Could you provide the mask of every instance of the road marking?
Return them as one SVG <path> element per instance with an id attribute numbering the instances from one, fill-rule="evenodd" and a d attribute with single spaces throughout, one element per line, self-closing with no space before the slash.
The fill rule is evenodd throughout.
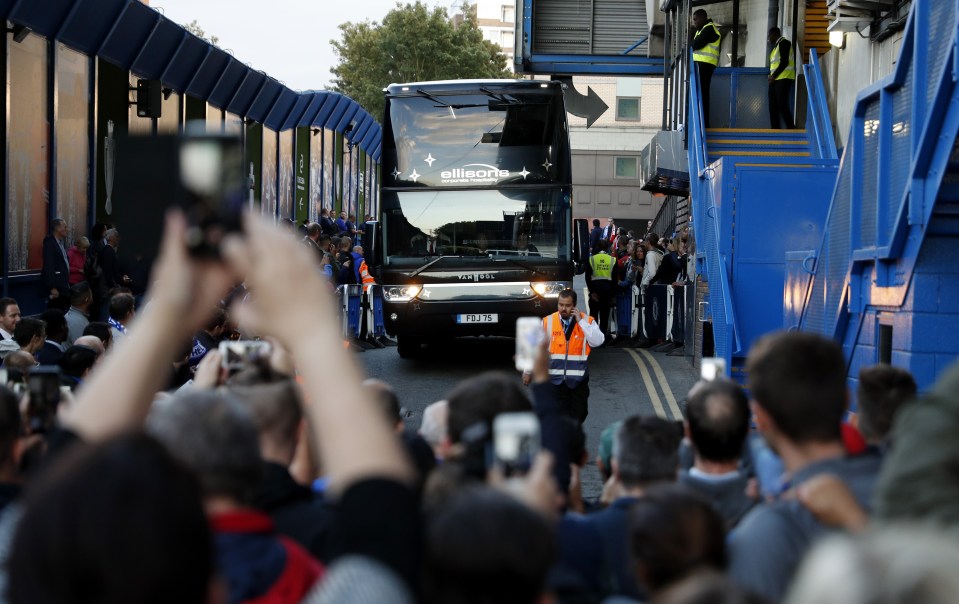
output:
<path id="1" fill-rule="evenodd" d="M 650 374 L 642 360 L 634 350 L 626 349 L 626 352 L 630 354 L 633 358 L 640 371 L 648 393 L 655 410 L 658 416 L 664 419 L 669 419 L 654 385 Z"/>
<path id="2" fill-rule="evenodd" d="M 683 416 L 662 369 L 655 357 L 645 349 L 640 349 L 640 351 L 648 360 L 655 373 L 669 405 L 670 410 L 676 420 L 682 420 Z"/>

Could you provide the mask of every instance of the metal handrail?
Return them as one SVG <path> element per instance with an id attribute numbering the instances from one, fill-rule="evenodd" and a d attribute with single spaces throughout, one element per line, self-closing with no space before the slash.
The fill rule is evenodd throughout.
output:
<path id="1" fill-rule="evenodd" d="M 706 248 L 706 268 L 709 275 L 711 298 L 716 301 L 712 294 L 718 285 L 718 295 L 722 302 L 720 306 L 722 316 L 718 317 L 732 335 L 732 341 L 717 342 L 717 351 L 725 358 L 727 368 L 731 368 L 732 354 L 741 350 L 742 346 L 731 298 L 731 290 L 725 261 L 719 250 L 720 233 L 718 211 L 711 187 L 707 181 L 712 179 L 712 172 L 707 169 L 706 140 L 699 82 L 690 50 L 689 89 L 690 114 L 688 155 L 690 160 L 691 190 L 693 200 L 694 222 L 693 226 L 697 243 Z M 712 237 L 703 236 L 708 228 Z"/>
<path id="2" fill-rule="evenodd" d="M 802 67 L 806 78 L 806 83 L 808 102 L 808 115 L 812 118 L 813 128 L 807 128 L 813 143 L 812 147 L 820 159 L 837 159 L 838 155 L 833 130 L 833 126 L 828 106 L 824 83 L 816 49 L 812 48 L 810 52 L 810 62 Z"/>

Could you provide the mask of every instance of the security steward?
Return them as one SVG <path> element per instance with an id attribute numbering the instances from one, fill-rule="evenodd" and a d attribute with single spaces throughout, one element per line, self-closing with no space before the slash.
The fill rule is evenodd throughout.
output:
<path id="1" fill-rule="evenodd" d="M 796 74 L 795 64 L 790 41 L 782 36 L 781 30 L 777 27 L 772 27 L 768 33 L 768 41 L 772 46 L 769 58 L 770 67 L 768 95 L 768 101 L 771 129 L 780 129 L 780 120 L 786 129 L 795 129 L 789 99 L 794 89 Z"/>
<path id="2" fill-rule="evenodd" d="M 697 73 L 701 88 L 703 107 L 704 128 L 710 128 L 710 88 L 712 75 L 719 63 L 721 35 L 718 28 L 703 9 L 698 9 L 693 14 L 692 21 L 695 34 L 692 41 L 693 59 L 697 69 Z"/>
<path id="3" fill-rule="evenodd" d="M 592 347 L 600 346 L 605 340 L 594 319 L 577 309 L 577 293 L 571 289 L 565 289 L 558 294 L 558 311 L 543 318 L 544 329 L 549 341 L 550 364 L 549 368 L 550 380 L 555 389 L 557 399 L 570 417 L 583 424 L 588 414 L 589 380 L 587 360 Z M 523 376 L 524 384 L 529 385 L 533 374 L 527 372 Z"/>
<path id="4" fill-rule="evenodd" d="M 590 315 L 598 321 L 600 329 L 604 336 L 609 337 L 609 316 L 615 294 L 612 280 L 612 276 L 615 260 L 608 252 L 610 242 L 604 238 L 599 245 L 599 252 L 590 257 L 585 273 L 586 281 L 590 296 L 589 305 Z"/>

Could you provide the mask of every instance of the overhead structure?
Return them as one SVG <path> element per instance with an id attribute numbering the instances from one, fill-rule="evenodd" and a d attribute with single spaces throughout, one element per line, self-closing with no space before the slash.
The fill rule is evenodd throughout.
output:
<path id="1" fill-rule="evenodd" d="M 663 74 L 662 49 L 650 44 L 650 26 L 647 17 L 647 2 L 634 0 L 593 0 L 587 3 L 576 0 L 517 0 L 517 9 L 521 17 L 516 22 L 514 70 L 518 73 L 569 76 L 586 75 L 633 76 L 654 76 Z"/>
<path id="2" fill-rule="evenodd" d="M 277 131 L 299 127 L 328 128 L 344 134 L 350 143 L 357 146 L 378 162 L 380 155 L 381 130 L 376 120 L 351 99 L 335 92 L 319 91 L 296 92 L 277 80 L 237 59 L 227 52 L 201 39 L 147 5 L 135 0 L 0 0 L 0 14 L 21 32 L 35 32 L 91 56 L 95 56 L 146 79 L 159 81 L 165 90 L 186 95 Z"/>

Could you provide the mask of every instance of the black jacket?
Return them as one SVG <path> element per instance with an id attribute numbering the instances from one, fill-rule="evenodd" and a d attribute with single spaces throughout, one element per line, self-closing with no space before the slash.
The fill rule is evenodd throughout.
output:
<path id="1" fill-rule="evenodd" d="M 49 296 L 51 289 L 56 289 L 61 296 L 69 296 L 69 267 L 63 251 L 58 242 L 52 235 L 48 235 L 42 242 L 42 261 L 41 279 L 44 289 L 44 294 Z"/>
<path id="2" fill-rule="evenodd" d="M 333 505 L 315 496 L 312 490 L 296 482 L 285 467 L 271 462 L 264 462 L 264 474 L 260 492 L 255 503 L 256 507 L 271 516 L 274 522 L 276 531 L 296 541 L 322 562 L 327 563 L 331 560 L 330 535 L 333 528 L 336 514 Z"/>

